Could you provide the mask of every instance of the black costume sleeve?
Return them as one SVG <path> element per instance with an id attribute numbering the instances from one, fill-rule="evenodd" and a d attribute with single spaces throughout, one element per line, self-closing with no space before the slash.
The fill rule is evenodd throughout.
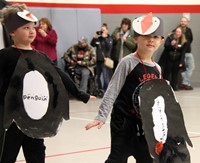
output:
<path id="1" fill-rule="evenodd" d="M 90 95 L 84 92 L 79 90 L 73 81 L 70 77 L 68 73 L 66 73 L 56 66 L 54 62 L 53 64 L 52 60 L 51 63 L 56 69 L 61 78 L 62 81 L 67 91 L 71 93 L 71 95 L 72 95 L 78 99 L 79 100 L 84 101 L 82 102 L 87 103 L 90 97 Z M 45 58 L 46 56 L 46 59 L 50 60 L 48 56 L 44 53 L 40 52 L 40 54 L 42 54 Z"/>
<path id="2" fill-rule="evenodd" d="M 80 100 L 84 102 L 85 103 L 87 103 L 90 97 L 90 95 L 84 92 L 79 90 L 76 86 L 75 84 L 68 74 L 62 71 L 62 70 L 55 66 L 57 71 L 61 77 L 61 78 L 66 89 L 67 90 L 75 97 Z"/>

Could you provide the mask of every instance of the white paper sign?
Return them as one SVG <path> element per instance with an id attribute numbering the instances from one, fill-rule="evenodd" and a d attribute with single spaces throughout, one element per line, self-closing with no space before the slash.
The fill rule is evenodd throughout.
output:
<path id="1" fill-rule="evenodd" d="M 164 144 L 166 142 L 168 130 L 167 121 L 167 117 L 165 113 L 165 107 L 164 98 L 162 96 L 158 96 L 154 101 L 154 106 L 152 108 L 152 114 L 154 126 L 153 129 L 155 138 L 158 142 L 162 142 Z"/>
<path id="2" fill-rule="evenodd" d="M 35 120 L 41 119 L 46 113 L 48 108 L 49 102 L 49 93 L 48 84 L 42 74 L 37 71 L 29 71 L 25 76 L 23 82 L 23 93 L 22 97 L 24 105 L 25 110 L 29 117 Z"/>

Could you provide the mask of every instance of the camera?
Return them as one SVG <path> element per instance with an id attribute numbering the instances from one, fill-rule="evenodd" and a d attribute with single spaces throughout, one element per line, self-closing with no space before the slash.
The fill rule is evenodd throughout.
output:
<path id="1" fill-rule="evenodd" d="M 103 32 L 101 31 L 97 31 L 96 34 L 98 35 L 102 35 Z"/>

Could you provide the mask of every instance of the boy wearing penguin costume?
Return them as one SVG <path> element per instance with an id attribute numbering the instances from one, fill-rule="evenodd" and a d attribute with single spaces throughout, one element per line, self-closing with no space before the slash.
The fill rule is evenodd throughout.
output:
<path id="1" fill-rule="evenodd" d="M 21 146 L 27 163 L 45 163 L 45 147 L 43 138 L 56 135 L 62 119 L 69 119 L 69 100 L 66 89 L 67 90 L 78 99 L 86 103 L 90 99 L 95 99 L 95 97 L 79 91 L 69 76 L 56 67 L 47 56 L 47 55 L 32 48 L 31 44 L 36 35 L 35 26 L 37 19 L 32 13 L 28 11 L 25 5 L 14 4 L 16 5 L 10 5 L 3 9 L 3 14 L 4 18 L 3 21 L 14 43 L 12 47 L 7 48 L 0 50 L 0 78 L 1 82 L 0 89 L 0 109 L 1 111 L 0 126 L 4 128 L 5 132 L 1 133 L 0 138 L 4 141 L 1 145 L 0 158 L 0 163 L 13 163 L 15 162 Z"/>
<path id="2" fill-rule="evenodd" d="M 137 48 L 136 52 L 124 57 L 119 64 L 110 82 L 107 90 L 103 98 L 103 100 L 99 108 L 98 114 L 94 121 L 85 126 L 86 130 L 96 126 L 100 129 L 104 123 L 112 108 L 110 125 L 111 129 L 111 149 L 110 154 L 105 162 L 106 163 L 127 163 L 128 157 L 133 156 L 137 163 L 151 163 L 155 162 L 164 163 L 179 163 L 172 157 L 180 155 L 184 157 L 180 159 L 184 159 L 187 154 L 185 155 L 175 150 L 170 151 L 172 152 L 176 151 L 175 155 L 171 157 L 171 153 L 168 150 L 162 153 L 161 152 L 163 148 L 158 145 L 163 143 L 158 142 L 156 145 L 153 135 L 153 130 L 156 132 L 156 139 L 165 138 L 167 131 L 167 125 L 166 116 L 162 114 L 161 118 L 158 116 L 157 111 L 164 112 L 164 108 L 157 110 L 156 102 L 162 102 L 161 98 L 156 99 L 155 105 L 154 105 L 149 109 L 150 102 L 148 101 L 151 97 L 151 94 L 157 92 L 160 87 L 160 91 L 164 92 L 160 86 L 160 80 L 165 81 L 161 77 L 161 69 L 159 65 L 153 61 L 152 57 L 154 53 L 164 41 L 163 32 L 163 23 L 161 19 L 152 16 L 152 12 L 147 15 L 142 16 L 135 19 L 132 24 L 135 33 L 134 37 L 137 44 Z M 137 88 L 146 81 L 158 81 L 159 83 L 153 82 L 147 85 L 142 92 L 142 106 L 144 111 L 138 112 L 139 100 L 133 96 L 137 93 Z M 150 124 L 148 120 L 152 118 L 152 114 L 156 126 L 153 128 L 153 123 Z M 161 125 L 157 125 L 156 121 L 159 117 L 162 121 Z M 186 140 L 188 140 L 188 136 L 185 134 L 184 125 L 180 124 L 183 128 Z M 164 128 L 164 134 L 160 133 L 160 126 Z M 148 119 L 145 124 L 145 129 L 142 123 L 144 119 Z M 151 89 L 151 84 L 157 88 L 155 91 Z M 146 115 L 145 109 L 148 109 L 150 113 Z M 158 154 L 163 154 L 160 159 Z M 137 103 L 133 104 L 135 98 Z M 149 94 L 144 93 L 148 90 Z M 161 84 L 162 85 L 166 85 L 166 81 L 165 84 Z"/>
<path id="3" fill-rule="evenodd" d="M 132 95 L 135 89 L 139 84 L 145 80 L 150 79 L 161 78 L 161 67 L 151 59 L 154 53 L 159 47 L 163 42 L 163 25 L 161 20 L 156 17 L 152 17 L 151 13 L 141 19 L 138 22 L 138 29 L 134 29 L 135 35 L 135 41 L 137 44 L 137 51 L 123 58 L 116 69 L 109 84 L 108 88 L 103 98 L 103 100 L 99 108 L 98 114 L 94 121 L 86 125 L 86 130 L 96 126 L 100 129 L 105 122 L 109 113 L 112 108 L 111 117 L 111 121 L 110 125 L 111 129 L 111 151 L 105 163 L 126 163 L 129 156 L 133 156 L 136 160 L 137 163 L 151 163 L 154 161 L 151 157 L 149 152 L 147 143 L 142 128 L 142 121 L 140 116 L 136 113 L 135 109 L 132 104 Z M 133 28 L 134 26 L 134 20 L 133 22 Z M 138 30 L 142 32 L 138 33 Z"/>

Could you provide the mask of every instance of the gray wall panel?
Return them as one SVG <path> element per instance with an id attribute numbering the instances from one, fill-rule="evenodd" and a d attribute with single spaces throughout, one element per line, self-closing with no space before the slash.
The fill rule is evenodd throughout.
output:
<path id="1" fill-rule="evenodd" d="M 62 57 L 64 53 L 69 47 L 70 46 L 76 42 L 77 42 L 77 19 L 76 10 L 74 9 L 61 9 L 57 8 L 59 9 L 52 9 L 51 12 L 52 20 L 52 24 L 57 33 L 58 37 L 57 49 L 58 61 L 60 68 L 61 66 L 61 62 L 60 58 Z"/>
<path id="2" fill-rule="evenodd" d="M 51 13 L 50 8 L 45 8 L 31 7 L 30 9 L 33 14 L 38 18 L 38 20 L 43 17 L 47 17 L 50 21 L 52 20 L 51 15 Z"/>
<path id="3" fill-rule="evenodd" d="M 77 15 L 78 33 L 78 37 L 85 36 L 87 36 L 89 40 L 91 40 L 94 34 L 97 30 L 100 30 L 101 24 L 101 14 L 99 9 L 78 9 L 77 11 Z"/>

